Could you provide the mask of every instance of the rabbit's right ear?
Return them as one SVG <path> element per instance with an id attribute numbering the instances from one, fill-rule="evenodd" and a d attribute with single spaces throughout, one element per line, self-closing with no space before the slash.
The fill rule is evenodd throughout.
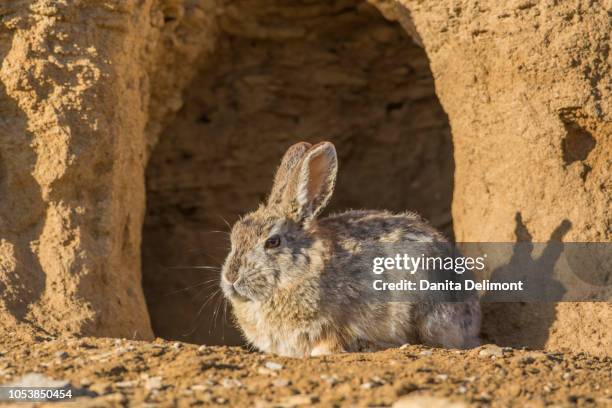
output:
<path id="1" fill-rule="evenodd" d="M 288 187 L 285 192 L 284 203 L 285 213 L 299 222 L 307 221 L 316 217 L 326 206 L 333 192 L 337 174 L 338 162 L 335 147 L 331 142 L 321 142 L 308 150 L 290 178 Z"/>
<path id="2" fill-rule="evenodd" d="M 300 142 L 291 146 L 286 152 L 276 173 L 271 193 L 268 199 L 268 205 L 279 205 L 283 198 L 284 192 L 288 184 L 291 175 L 295 167 L 299 164 L 305 153 L 313 146 L 309 143 L 305 142 Z"/>

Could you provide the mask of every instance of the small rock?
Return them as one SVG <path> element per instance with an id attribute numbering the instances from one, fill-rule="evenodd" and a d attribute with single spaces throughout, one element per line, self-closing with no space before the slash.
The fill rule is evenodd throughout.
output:
<path id="1" fill-rule="evenodd" d="M 558 364 L 562 362 L 563 362 L 564 358 L 563 354 L 557 353 L 549 353 L 545 355 L 548 359 L 554 363 Z"/>
<path id="2" fill-rule="evenodd" d="M 206 385 L 200 384 L 198 384 L 190 386 L 191 390 L 199 392 L 200 391 L 206 391 L 210 389 L 210 387 Z"/>
<path id="3" fill-rule="evenodd" d="M 400 397 L 406 395 L 415 391 L 419 390 L 419 386 L 416 384 L 412 382 L 402 382 L 397 388 L 396 386 L 395 392 L 396 396 Z"/>
<path id="4" fill-rule="evenodd" d="M 531 356 L 525 356 L 520 359 L 519 362 L 526 365 L 535 362 L 535 359 Z"/>
<path id="5" fill-rule="evenodd" d="M 168 349 L 168 348 L 162 345 L 158 345 L 160 346 L 154 348 L 154 350 L 152 354 L 154 357 L 158 357 L 162 356 L 167 353 Z"/>
<path id="6" fill-rule="evenodd" d="M 87 378 L 84 378 L 80 380 L 80 385 L 83 387 L 87 387 L 91 386 L 92 382 L 91 380 Z"/>
<path id="7" fill-rule="evenodd" d="M 274 371 L 264 367 L 258 367 L 257 370 L 258 374 L 265 375 L 274 375 L 272 376 L 278 375 L 278 372 Z"/>
<path id="8" fill-rule="evenodd" d="M 465 394 L 467 391 L 467 387 L 463 385 L 460 385 L 458 388 L 458 392 L 462 394 Z"/>
<path id="9" fill-rule="evenodd" d="M 332 375 L 322 374 L 320 377 L 321 379 L 330 385 L 333 386 L 339 383 L 340 382 L 338 378 L 334 375 Z"/>
<path id="10" fill-rule="evenodd" d="M 275 405 L 285 408 L 288 408 L 300 406 L 306 406 L 314 404 L 318 402 L 319 400 L 318 396 L 310 394 L 298 394 L 285 398 L 279 402 L 279 405 Z"/>
<path id="11" fill-rule="evenodd" d="M 210 350 L 207 346 L 203 345 L 197 349 L 197 353 L 200 355 L 210 354 Z"/>
<path id="12" fill-rule="evenodd" d="M 112 352 L 107 352 L 92 356 L 90 356 L 90 359 L 96 361 L 104 362 L 105 361 L 109 358 L 114 355 L 114 352 L 110 351 Z"/>
<path id="13" fill-rule="evenodd" d="M 103 395 L 108 394 L 112 392 L 112 388 L 110 384 L 108 383 L 100 382 L 102 383 L 94 383 L 88 387 L 88 389 L 98 394 Z"/>
<path id="14" fill-rule="evenodd" d="M 56 357 L 61 360 L 65 360 L 70 355 L 65 351 L 60 351 L 56 353 Z"/>
<path id="15" fill-rule="evenodd" d="M 486 344 L 479 352 L 479 357 L 501 357 L 503 356 L 503 352 L 502 348 L 496 345 L 492 344 Z"/>
<path id="16" fill-rule="evenodd" d="M 161 389 L 162 387 L 162 377 L 157 376 L 155 377 L 151 377 L 147 379 L 146 380 L 144 385 L 145 389 L 149 391 Z"/>
<path id="17" fill-rule="evenodd" d="M 422 350 L 419 354 L 423 356 L 431 356 L 433 353 L 433 351 L 431 350 Z"/>
<path id="18" fill-rule="evenodd" d="M 474 398 L 475 400 L 479 402 L 488 403 L 491 401 L 491 397 L 488 393 L 484 392 Z"/>
<path id="19" fill-rule="evenodd" d="M 408 343 L 406 343 L 399 347 L 400 350 L 404 350 L 409 348 L 412 345 Z"/>
<path id="20" fill-rule="evenodd" d="M 94 344 L 92 344 L 86 341 L 82 341 L 79 343 L 79 347 L 86 349 L 95 349 L 98 347 Z"/>
<path id="21" fill-rule="evenodd" d="M 572 374 L 569 372 L 565 372 L 562 377 L 565 380 L 571 380 L 572 378 Z"/>
<path id="22" fill-rule="evenodd" d="M 178 350 L 182 348 L 182 344 L 178 342 L 174 342 L 176 343 L 173 343 L 172 347 L 174 350 Z"/>
<path id="23" fill-rule="evenodd" d="M 382 385 L 384 385 L 384 381 L 379 377 L 372 377 L 369 382 L 364 382 L 366 383 L 361 384 L 360 388 L 365 389 L 370 389 L 378 387 Z"/>
<path id="24" fill-rule="evenodd" d="M 115 387 L 120 388 L 132 388 L 138 383 L 135 381 L 123 381 L 115 383 Z"/>
<path id="25" fill-rule="evenodd" d="M 127 396 L 126 396 L 119 392 L 114 393 L 109 393 L 105 395 L 86 402 L 81 400 L 77 403 L 73 405 L 79 405 L 79 408 L 88 408 L 111 407 L 122 407 L 127 406 Z M 67 406 L 71 406 L 73 404 L 66 404 Z M 145 408 L 144 404 L 140 407 Z"/>
<path id="26" fill-rule="evenodd" d="M 238 388 L 242 387 L 242 383 L 238 380 L 230 378 L 224 378 L 222 382 L 221 383 L 224 388 L 230 388 L 228 389 L 234 388 Z"/>
<path id="27" fill-rule="evenodd" d="M 158 349 L 161 348 L 165 349 L 166 347 L 166 345 L 165 344 L 155 343 L 150 343 L 146 345 L 149 348 L 154 348 Z"/>
<path id="28" fill-rule="evenodd" d="M 445 398 L 441 398 L 419 395 L 415 395 L 411 396 L 405 396 L 393 403 L 392 408 L 465 408 L 469 407 L 465 403 L 457 401 L 452 401 Z"/>
<path id="29" fill-rule="evenodd" d="M 3 387 L 34 387 L 57 388 L 68 388 L 70 384 L 68 381 L 62 380 L 55 380 L 38 373 L 29 373 L 16 380 L 10 383 L 2 384 Z"/>
<path id="30" fill-rule="evenodd" d="M 279 363 L 269 361 L 265 363 L 265 366 L 267 369 L 277 371 L 282 369 L 283 367 L 283 365 Z"/>
<path id="31" fill-rule="evenodd" d="M 117 377 L 121 376 L 128 371 L 125 367 L 125 366 L 120 364 L 115 366 L 114 366 L 108 370 L 106 370 L 103 372 L 105 376 Z"/>
<path id="32" fill-rule="evenodd" d="M 441 381 L 446 381 L 448 379 L 448 375 L 446 374 L 439 374 L 435 376 L 437 377 L 436 378 Z"/>
<path id="33" fill-rule="evenodd" d="M 279 379 L 275 379 L 272 383 L 275 387 L 286 387 L 290 385 L 291 385 L 291 381 L 287 379 L 283 378 L 277 378 Z"/>

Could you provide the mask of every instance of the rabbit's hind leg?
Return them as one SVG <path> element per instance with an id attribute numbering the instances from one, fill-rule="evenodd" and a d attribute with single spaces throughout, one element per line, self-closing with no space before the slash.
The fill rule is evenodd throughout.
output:
<path id="1" fill-rule="evenodd" d="M 447 348 L 463 349 L 477 347 L 480 343 L 479 335 L 480 329 L 480 308 L 478 302 L 468 302 L 454 303 L 450 302 L 431 304 L 423 312 L 417 322 L 417 327 L 419 334 L 420 340 L 425 344 Z"/>

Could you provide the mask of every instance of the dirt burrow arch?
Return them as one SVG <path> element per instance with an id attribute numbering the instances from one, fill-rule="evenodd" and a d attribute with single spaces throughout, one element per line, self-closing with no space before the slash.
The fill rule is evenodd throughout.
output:
<path id="1" fill-rule="evenodd" d="M 300 141 L 332 140 L 336 144 L 341 162 L 339 181 L 330 211 L 352 208 L 388 208 L 399 211 L 409 208 L 419 210 L 440 227 L 452 233 L 451 212 L 453 161 L 449 122 L 436 96 L 427 57 L 398 24 L 387 21 L 376 8 L 365 2 L 321 2 L 307 10 L 296 4 L 271 7 L 269 1 L 251 2 L 222 19 L 214 52 L 204 62 L 184 94 L 182 108 L 164 130 L 147 167 L 147 210 L 143 238 L 143 265 L 144 287 L 155 333 L 163 337 L 202 343 L 235 343 L 239 338 L 225 319 L 221 296 L 210 298 L 217 289 L 218 270 L 182 268 L 191 265 L 218 267 L 228 252 L 226 220 L 232 224 L 238 216 L 257 207 L 269 191 L 274 171 L 287 146 Z"/>
<path id="2" fill-rule="evenodd" d="M 222 177 L 250 173 L 252 163 L 269 174 L 284 142 L 290 143 L 299 129 L 306 138 L 329 138 L 317 133 L 326 126 L 347 155 L 347 168 L 370 180 L 380 176 L 383 161 L 394 158 L 393 172 L 412 175 L 418 183 L 401 191 L 427 194 L 381 195 L 382 206 L 415 206 L 444 227 L 449 227 L 448 206 L 452 195 L 452 224 L 458 241 L 546 240 L 565 219 L 571 222 L 565 241 L 610 241 L 610 127 L 609 19 L 600 5 L 576 9 L 565 4 L 440 2 L 372 1 L 388 20 L 399 22 L 425 52 L 360 1 L 304 2 L 290 6 L 277 1 L 134 1 L 100 0 L 71 6 L 32 0 L 26 8 L 14 2 L 1 6 L 0 47 L 0 106 L 5 114 L 0 125 L 0 313 L 2 331 L 35 336 L 64 333 L 150 338 L 154 335 L 141 286 L 141 230 L 145 217 L 145 168 L 157 144 L 148 169 L 148 209 L 144 247 L 145 283 L 153 316 L 173 306 L 160 297 L 154 280 L 163 277 L 152 262 L 176 250 L 163 245 L 164 230 L 180 217 L 187 221 L 173 231 L 177 243 L 190 241 L 196 222 L 212 223 L 208 209 L 220 206 L 232 213 L 257 201 L 270 179 L 260 178 L 231 196 L 234 181 Z M 612 346 L 606 323 L 611 316 L 609 304 L 555 304 L 546 308 L 517 305 L 487 306 L 484 332 L 488 339 L 503 344 L 553 348 L 570 347 L 602 354 Z M 335 52 L 348 58 L 323 64 L 325 71 L 290 53 L 292 49 L 323 53 L 308 44 L 315 36 L 349 47 Z M 360 197 L 349 183 L 338 197 L 337 207 L 378 204 Z M 273 146 L 264 157 L 254 159 L 241 149 L 241 125 L 246 125 L 246 147 Z M 301 71 L 317 74 L 305 98 L 296 84 L 284 84 L 283 79 L 299 81 Z M 374 107 L 358 105 L 351 92 L 361 87 Z M 169 314 L 175 319 L 190 312 L 188 301 Z M 401 72 L 403 57 L 412 64 L 415 72 Z M 451 125 L 453 146 L 443 143 Z M 383 56 L 388 49 L 397 50 L 397 59 Z M 180 180 L 175 196 L 166 186 Z M 165 327 L 170 337 L 177 337 L 177 328 Z M 275 71 L 257 75 L 264 65 Z M 344 105 L 355 115 L 342 117 Z M 188 170 L 204 170 L 207 174 L 192 174 Z M 389 76 L 402 76 L 397 85 Z M 256 49 L 267 43 L 268 52 Z M 191 185 L 198 193 L 186 194 Z M 363 68 L 368 75 L 353 74 Z"/>

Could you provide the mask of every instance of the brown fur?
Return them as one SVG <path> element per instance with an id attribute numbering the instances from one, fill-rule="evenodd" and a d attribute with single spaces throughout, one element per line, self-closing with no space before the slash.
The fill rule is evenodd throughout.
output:
<path id="1" fill-rule="evenodd" d="M 480 320 L 480 309 L 475 299 L 462 303 L 446 303 L 429 296 L 415 303 L 365 300 L 372 281 L 371 259 L 392 251 L 409 251 L 411 243 L 422 242 L 434 249 L 436 243 L 445 242 L 444 237 L 413 213 L 395 214 L 383 211 L 351 211 L 318 219 L 318 215 L 330 199 L 336 179 L 337 161 L 335 149 L 331 143 L 323 142 L 313 146 L 301 142 L 288 149 L 277 172 L 268 202 L 236 223 L 232 231 L 232 248 L 223 267 L 221 287 L 232 303 L 236 321 L 249 342 L 264 351 L 290 356 L 318 355 L 346 351 L 375 350 L 420 341 L 429 344 L 450 347 L 467 347 L 477 343 Z M 266 240 L 272 236 L 281 237 L 278 248 L 266 248 Z"/>

